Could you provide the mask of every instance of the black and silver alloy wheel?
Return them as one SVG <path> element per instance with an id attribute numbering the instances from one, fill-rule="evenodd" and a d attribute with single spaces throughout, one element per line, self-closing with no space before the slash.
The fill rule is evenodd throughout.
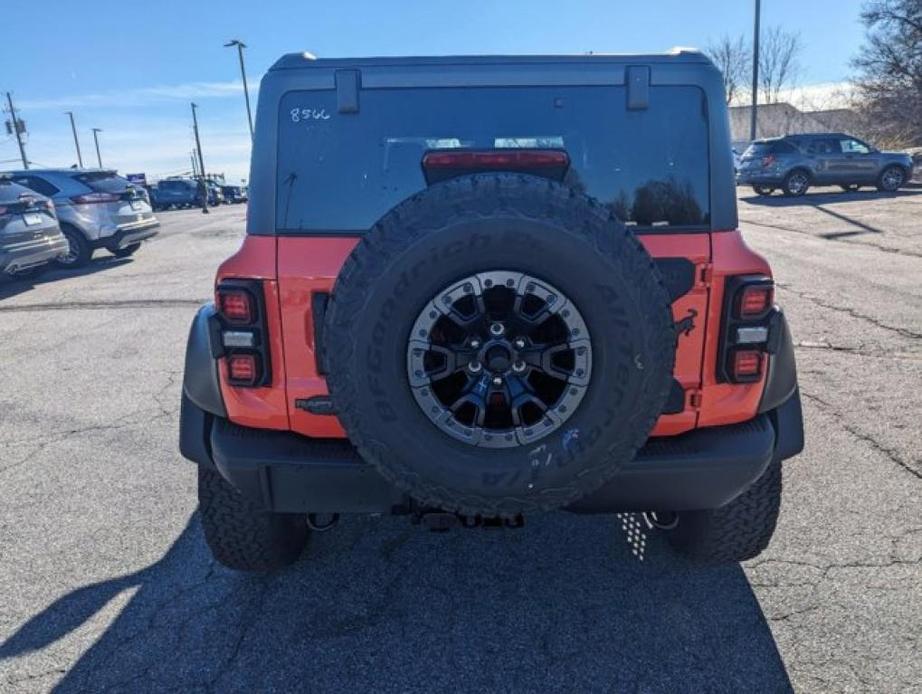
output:
<path id="1" fill-rule="evenodd" d="M 590 334 L 578 308 L 558 289 L 540 278 L 510 270 L 495 270 L 465 277 L 442 290 L 422 309 L 413 326 L 407 346 L 407 376 L 418 406 L 440 430 L 455 438 L 477 447 L 502 448 L 530 444 L 558 428 L 573 414 L 585 394 L 591 378 L 592 355 Z"/>
<path id="2" fill-rule="evenodd" d="M 903 184 L 905 178 L 903 170 L 896 166 L 892 166 L 885 169 L 881 175 L 879 188 L 886 192 L 892 192 L 898 190 Z"/>
<path id="3" fill-rule="evenodd" d="M 785 194 L 796 197 L 804 195 L 809 187 L 810 181 L 809 177 L 803 170 L 796 170 L 787 175 L 783 185 Z"/>

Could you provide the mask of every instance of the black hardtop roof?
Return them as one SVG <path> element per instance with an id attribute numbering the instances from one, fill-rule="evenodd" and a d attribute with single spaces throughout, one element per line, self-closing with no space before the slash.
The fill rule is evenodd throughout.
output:
<path id="1" fill-rule="evenodd" d="M 286 54 L 276 61 L 269 71 L 305 68 L 335 68 L 371 66 L 476 65 L 500 64 L 498 65 L 549 63 L 606 63 L 623 64 L 656 63 L 711 64 L 710 60 L 701 52 L 692 48 L 675 48 L 666 53 L 648 54 L 617 54 L 593 53 L 570 55 L 489 55 L 376 57 L 318 58 L 307 52 Z"/>

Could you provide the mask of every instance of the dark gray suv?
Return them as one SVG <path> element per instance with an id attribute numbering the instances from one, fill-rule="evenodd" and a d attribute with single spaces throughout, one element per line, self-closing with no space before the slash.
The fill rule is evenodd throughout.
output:
<path id="1" fill-rule="evenodd" d="M 807 192 L 811 185 L 837 185 L 847 191 L 857 190 L 860 186 L 875 186 L 882 192 L 894 192 L 911 179 L 913 165 L 910 155 L 904 153 L 882 152 L 856 138 L 840 133 L 797 134 L 754 141 L 743 154 L 737 175 L 737 185 L 751 185 L 756 193 L 768 196 L 778 188 L 787 196 L 800 196 Z"/>

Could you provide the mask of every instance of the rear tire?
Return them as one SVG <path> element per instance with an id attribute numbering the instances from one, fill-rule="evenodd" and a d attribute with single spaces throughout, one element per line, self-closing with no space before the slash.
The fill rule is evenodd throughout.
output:
<path id="1" fill-rule="evenodd" d="M 305 515 L 274 513 L 262 510 L 247 499 L 215 470 L 199 465 L 198 484 L 199 508 L 206 541 L 215 559 L 228 568 L 243 571 L 271 571 L 290 565 L 298 559 L 308 539 L 308 529 Z"/>
<path id="2" fill-rule="evenodd" d="M 896 192 L 905 183 L 906 175 L 903 169 L 899 166 L 887 166 L 881 173 L 877 182 L 877 189 L 881 192 Z"/>
<path id="3" fill-rule="evenodd" d="M 71 269 L 81 267 L 87 264 L 91 258 L 93 250 L 83 233 L 74 227 L 61 224 L 61 231 L 68 241 L 69 247 L 68 253 L 64 256 L 54 261 L 59 267 Z"/>
<path id="4" fill-rule="evenodd" d="M 757 481 L 745 492 L 722 508 L 704 511 L 678 513 L 678 523 L 675 529 L 666 532 L 669 542 L 679 552 L 699 562 L 710 564 L 735 563 L 755 557 L 767 547 L 774 532 L 779 513 L 782 488 L 782 469 L 780 461 L 773 460 Z"/>
<path id="5" fill-rule="evenodd" d="M 804 195 L 810 187 L 810 178 L 805 170 L 797 169 L 787 174 L 782 184 L 782 190 L 785 196 L 790 197 L 799 197 Z"/>

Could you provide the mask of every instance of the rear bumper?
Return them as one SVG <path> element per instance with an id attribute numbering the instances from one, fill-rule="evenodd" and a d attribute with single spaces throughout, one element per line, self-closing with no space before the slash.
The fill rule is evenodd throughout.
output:
<path id="1" fill-rule="evenodd" d="M 49 262 L 67 253 L 68 249 L 68 242 L 62 234 L 56 232 L 55 234 L 19 243 L 4 245 L 0 244 L 0 272 L 13 272 L 39 266 Z"/>
<path id="2" fill-rule="evenodd" d="M 392 512 L 411 507 L 411 501 L 382 477 L 373 466 L 365 462 L 347 440 L 311 439 L 294 433 L 242 427 L 202 411 L 184 394 L 181 415 L 180 449 L 185 457 L 215 468 L 244 495 L 264 509 L 280 512 Z M 566 509 L 578 513 L 607 513 L 627 511 L 710 509 L 721 507 L 749 488 L 773 459 L 784 459 L 797 454 L 804 447 L 800 395 L 796 392 L 777 409 L 741 424 L 701 429 L 676 437 L 653 439 L 601 489 Z"/>
<path id="3" fill-rule="evenodd" d="M 784 178 L 782 174 L 771 174 L 751 172 L 738 172 L 736 176 L 736 181 L 737 185 L 765 185 L 780 186 Z"/>
<path id="4" fill-rule="evenodd" d="M 98 243 L 111 250 L 122 249 L 133 244 L 150 238 L 158 234 L 160 223 L 157 219 L 153 219 L 120 226 L 114 234 L 100 239 Z"/>

